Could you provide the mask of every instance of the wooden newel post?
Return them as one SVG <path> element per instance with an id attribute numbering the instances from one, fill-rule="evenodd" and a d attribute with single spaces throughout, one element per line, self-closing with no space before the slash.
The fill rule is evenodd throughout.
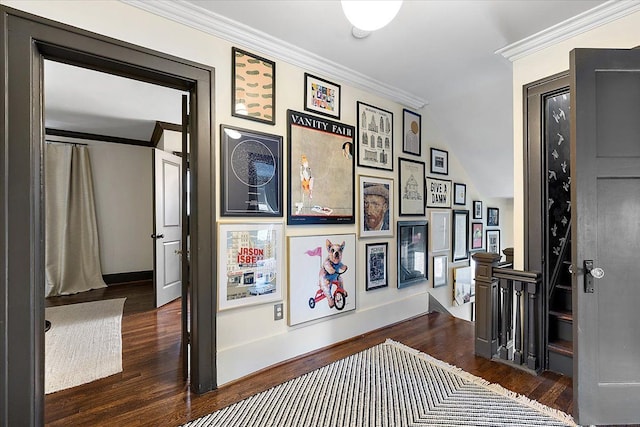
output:
<path id="1" fill-rule="evenodd" d="M 512 247 L 508 248 L 506 248 L 502 251 L 505 256 L 505 262 L 511 264 L 513 264 L 514 258 L 514 248 Z"/>
<path id="2" fill-rule="evenodd" d="M 499 296 L 498 291 L 498 280 L 493 277 L 493 268 L 497 266 L 500 259 L 500 254 L 484 252 L 478 252 L 472 255 L 476 265 L 475 281 L 476 295 L 475 348 L 476 355 L 490 359 L 497 352 L 498 338 L 498 300 Z"/>

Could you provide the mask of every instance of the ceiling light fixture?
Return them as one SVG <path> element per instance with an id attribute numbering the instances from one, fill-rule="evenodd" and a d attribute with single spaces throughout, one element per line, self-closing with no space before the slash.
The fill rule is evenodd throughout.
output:
<path id="1" fill-rule="evenodd" d="M 353 26 L 352 33 L 355 38 L 363 38 L 368 36 L 371 32 L 382 28 L 393 20 L 397 14 L 402 4 L 402 0 L 390 0 L 386 1 L 378 0 L 374 1 L 356 0 L 341 0 L 342 9 L 346 17 Z"/>

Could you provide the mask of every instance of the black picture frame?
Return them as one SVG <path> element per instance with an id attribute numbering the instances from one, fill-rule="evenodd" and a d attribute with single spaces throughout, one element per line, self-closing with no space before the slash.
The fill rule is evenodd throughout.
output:
<path id="1" fill-rule="evenodd" d="M 358 166 L 393 171 L 393 154 L 394 150 L 393 131 L 393 113 L 383 109 L 358 101 L 357 104 L 357 120 Z"/>
<path id="2" fill-rule="evenodd" d="M 499 228 L 494 230 L 486 230 L 486 251 L 491 253 L 495 253 L 501 256 L 501 241 L 500 232 Z"/>
<path id="3" fill-rule="evenodd" d="M 221 184 L 220 215 L 224 217 L 234 216 L 247 217 L 283 217 L 283 174 L 282 170 L 283 140 L 282 136 L 255 131 L 222 124 L 220 128 L 221 154 Z"/>
<path id="4" fill-rule="evenodd" d="M 452 258 L 453 262 L 463 261 L 469 259 L 469 210 L 453 210 L 452 229 Z"/>
<path id="5" fill-rule="evenodd" d="M 319 224 L 355 224 L 355 168 L 353 152 L 355 130 L 353 126 L 292 110 L 287 110 L 288 130 L 288 188 L 287 221 L 288 225 Z"/>
<path id="6" fill-rule="evenodd" d="M 417 221 L 397 221 L 397 284 L 398 288 L 402 288 L 420 283 L 425 283 L 428 279 L 428 222 L 425 220 Z"/>
<path id="7" fill-rule="evenodd" d="M 430 151 L 430 161 L 431 165 L 430 172 L 433 174 L 448 175 L 448 152 L 444 150 L 438 149 L 432 147 Z"/>
<path id="8" fill-rule="evenodd" d="M 312 75 L 308 73 L 304 73 L 304 110 L 310 112 L 330 117 L 339 120 L 340 118 L 341 94 L 341 87 L 340 85 Z"/>
<path id="9" fill-rule="evenodd" d="M 499 226 L 499 208 L 492 207 L 488 207 L 487 210 L 487 226 Z"/>
<path id="10" fill-rule="evenodd" d="M 482 222 L 473 222 L 471 225 L 471 250 L 476 250 L 484 248 L 483 242 L 484 232 L 484 226 Z"/>
<path id="11" fill-rule="evenodd" d="M 421 156 L 421 115 L 407 109 L 403 109 L 403 144 L 402 149 L 403 153 L 409 154 L 417 156 Z"/>
<path id="12" fill-rule="evenodd" d="M 365 274 L 366 278 L 366 291 L 386 287 L 388 287 L 388 275 L 389 271 L 388 266 L 388 243 L 384 242 L 379 243 L 374 243 L 366 244 L 366 270 Z"/>
<path id="13" fill-rule="evenodd" d="M 454 183 L 453 192 L 454 197 L 453 204 L 456 205 L 462 205 L 462 206 L 466 205 L 466 184 L 460 183 Z"/>
<path id="14" fill-rule="evenodd" d="M 402 216 L 418 215 L 425 216 L 425 163 L 410 159 L 398 158 L 399 184 L 399 195 L 400 199 L 399 208 L 399 215 Z"/>
<path id="15" fill-rule="evenodd" d="M 235 47 L 232 47 L 232 82 L 231 112 L 232 116 L 272 125 L 276 124 L 276 62 Z"/>
<path id="16" fill-rule="evenodd" d="M 482 201 L 476 201 L 473 201 L 473 219 L 482 219 L 482 205 L 483 205 Z"/>

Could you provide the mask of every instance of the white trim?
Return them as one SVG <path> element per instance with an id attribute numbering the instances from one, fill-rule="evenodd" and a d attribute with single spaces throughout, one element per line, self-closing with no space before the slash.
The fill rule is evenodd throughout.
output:
<path id="1" fill-rule="evenodd" d="M 497 50 L 495 53 L 503 56 L 512 62 L 538 51 L 588 31 L 597 27 L 616 20 L 640 10 L 640 0 L 609 0 L 609 1 L 530 36 Z"/>
<path id="2" fill-rule="evenodd" d="M 333 62 L 272 36 L 183 0 L 166 1 L 121 0 L 122 2 L 231 42 L 239 44 L 246 48 L 256 50 L 261 54 L 282 60 L 305 70 L 319 74 L 330 79 L 334 79 L 394 101 L 414 109 L 419 109 L 427 105 L 427 101 L 395 87 L 371 78 L 363 74 Z"/>

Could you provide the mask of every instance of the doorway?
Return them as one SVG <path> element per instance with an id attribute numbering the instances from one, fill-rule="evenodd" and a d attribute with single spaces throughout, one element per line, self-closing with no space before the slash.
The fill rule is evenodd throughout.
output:
<path id="1" fill-rule="evenodd" d="M 190 162 L 192 178 L 191 244 L 190 299 L 192 314 L 190 321 L 191 338 L 190 342 L 191 390 L 200 393 L 216 388 L 215 327 L 215 262 L 215 230 L 211 221 L 215 207 L 215 171 L 212 154 L 212 109 L 214 72 L 212 68 L 100 36 L 1 6 L 0 28 L 5 42 L 2 47 L 3 91 L 0 149 L 0 169 L 5 185 L 0 193 L 2 234 L 1 254 L 3 275 L 0 281 L 0 343 L 1 370 L 5 379 L 0 386 L 1 424 L 43 425 L 44 401 L 43 355 L 44 345 L 44 291 L 43 202 L 41 167 L 44 139 L 42 93 L 42 68 L 44 59 L 64 62 L 190 92 L 192 152 Z"/>

